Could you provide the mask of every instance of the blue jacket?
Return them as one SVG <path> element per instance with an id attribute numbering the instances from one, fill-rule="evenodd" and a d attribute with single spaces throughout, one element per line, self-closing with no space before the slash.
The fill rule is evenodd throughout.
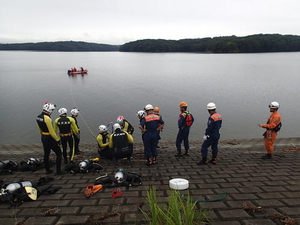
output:
<path id="1" fill-rule="evenodd" d="M 207 127 L 205 133 L 205 135 L 208 135 L 213 138 L 219 138 L 220 134 L 219 131 L 222 125 L 222 116 L 220 114 L 216 113 L 214 113 L 208 118 Z"/>

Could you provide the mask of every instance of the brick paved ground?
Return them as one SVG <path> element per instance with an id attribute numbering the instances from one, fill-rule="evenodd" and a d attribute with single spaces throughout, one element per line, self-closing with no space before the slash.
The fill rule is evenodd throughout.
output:
<path id="1" fill-rule="evenodd" d="M 12 207 L 6 202 L 0 204 L 0 224 L 23 224 L 27 225 L 38 224 L 52 225 L 65 224 L 87 224 L 91 217 L 101 216 L 105 213 L 116 213 L 116 216 L 109 217 L 103 220 L 98 220 L 99 224 L 147 224 L 143 215 L 137 206 L 144 204 L 143 209 L 147 211 L 148 207 L 145 199 L 146 191 L 151 186 L 156 186 L 159 202 L 166 202 L 169 188 L 169 180 L 173 178 L 186 178 L 189 182 L 189 192 L 193 200 L 213 200 L 222 192 L 227 192 L 226 198 L 221 201 L 197 203 L 210 211 L 209 214 L 212 220 L 211 225 L 247 225 L 254 224 L 261 225 L 284 224 L 280 219 L 274 218 L 275 214 L 285 215 L 296 220 L 300 225 L 300 164 L 299 151 L 285 151 L 281 149 L 292 149 L 294 145 L 300 147 L 300 139 L 294 138 L 287 139 L 278 139 L 274 159 L 265 161 L 260 159 L 265 152 L 262 139 L 236 140 L 220 141 L 218 164 L 199 166 L 195 164 L 200 158 L 198 151 L 201 144 L 200 140 L 191 142 L 191 153 L 189 157 L 178 159 L 174 157 L 175 151 L 174 142 L 164 142 L 160 144 L 158 164 L 148 167 L 144 163 L 141 145 L 136 143 L 132 162 L 122 161 L 118 166 L 113 161 L 101 160 L 101 164 L 104 168 L 100 173 L 76 174 L 68 174 L 55 176 L 51 184 L 63 187 L 53 195 L 42 195 L 36 201 L 24 202 L 20 207 Z M 87 199 L 83 193 L 87 185 L 94 184 L 94 178 L 106 173 L 112 176 L 119 167 L 134 172 L 141 173 L 143 185 L 129 188 L 121 187 L 123 196 L 113 199 L 110 192 L 118 188 L 106 188 Z M 33 156 L 42 158 L 42 149 L 40 144 L 34 145 L 0 145 L 0 160 L 10 159 L 19 162 Z M 6 182 L 25 180 L 36 180 L 44 175 L 44 169 L 33 172 L 16 172 L 12 174 L 1 174 L 0 178 Z M 96 144 L 92 143 L 82 143 L 81 148 L 85 153 L 77 160 L 97 157 Z M 243 209 L 244 203 L 254 207 L 262 206 L 262 213 Z M 52 208 L 58 209 L 58 214 L 51 216 L 44 216 L 44 212 Z"/>

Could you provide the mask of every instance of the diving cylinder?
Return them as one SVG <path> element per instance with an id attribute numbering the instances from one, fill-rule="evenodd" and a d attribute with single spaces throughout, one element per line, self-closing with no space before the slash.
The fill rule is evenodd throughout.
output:
<path id="1" fill-rule="evenodd" d="M 82 171 L 86 170 L 91 163 L 91 160 L 87 159 L 79 163 L 79 167 L 81 171 Z"/>
<path id="2" fill-rule="evenodd" d="M 11 193 L 15 192 L 17 190 L 22 187 L 35 187 L 36 185 L 36 183 L 32 181 L 25 181 L 23 182 L 18 182 L 12 183 L 6 186 L 6 188 L 3 188 L 7 191 Z"/>
<path id="3" fill-rule="evenodd" d="M 0 161 L 0 169 L 1 169 L 11 161 L 8 160 L 4 160 L 6 161 Z"/>

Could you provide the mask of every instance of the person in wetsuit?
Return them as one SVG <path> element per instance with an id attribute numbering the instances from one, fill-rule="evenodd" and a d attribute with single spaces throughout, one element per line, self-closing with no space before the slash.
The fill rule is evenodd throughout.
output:
<path id="1" fill-rule="evenodd" d="M 43 110 L 41 114 L 37 116 L 36 120 L 38 127 L 38 129 L 41 135 L 41 140 L 43 145 L 44 153 L 44 163 L 46 171 L 46 174 L 50 174 L 54 171 L 50 170 L 49 158 L 51 150 L 55 151 L 56 157 L 56 174 L 62 174 L 61 167 L 61 163 L 62 155 L 61 150 L 58 143 L 60 142 L 60 140 L 53 128 L 52 121 L 51 117 L 50 116 L 54 109 L 55 109 L 55 105 L 51 103 L 47 102 L 43 105 Z"/>
<path id="2" fill-rule="evenodd" d="M 122 131 L 121 127 L 119 123 L 116 123 L 113 125 L 114 131 L 110 136 L 109 139 L 109 147 L 113 152 L 113 157 L 116 159 L 117 163 L 119 159 L 126 158 L 130 161 L 133 151 L 133 143 L 134 141 L 132 135 L 126 132 L 127 131 Z"/>
<path id="3" fill-rule="evenodd" d="M 109 136 L 108 129 L 106 125 L 100 125 L 99 128 L 99 133 L 97 137 L 96 138 L 98 145 L 98 152 L 100 156 L 109 159 L 113 159 L 113 152 L 110 148 L 109 150 Z"/>
<path id="4" fill-rule="evenodd" d="M 134 131 L 134 127 L 123 117 L 125 116 L 119 116 L 117 119 L 117 123 L 121 124 L 120 125 L 122 130 L 132 135 Z"/>
<path id="5" fill-rule="evenodd" d="M 67 114 L 67 109 L 65 108 L 60 108 L 58 111 L 60 117 L 55 120 L 54 123 L 54 130 L 56 133 L 59 127 L 59 134 L 61 138 L 61 140 L 63 151 L 63 155 L 65 164 L 68 164 L 67 150 L 67 146 L 68 144 L 70 149 L 69 158 L 69 162 L 72 163 L 74 159 L 75 150 L 74 147 L 74 141 L 73 134 L 78 135 L 79 131 L 76 125 L 75 121 L 72 117 L 68 117 Z"/>
<path id="6" fill-rule="evenodd" d="M 79 113 L 79 109 L 75 108 L 74 107 L 71 111 L 72 116 L 70 116 L 74 119 L 79 132 L 78 133 L 76 136 L 73 132 L 74 144 L 75 153 L 76 155 L 81 153 L 80 149 L 79 151 L 80 135 L 80 129 L 78 125 L 77 118 Z"/>

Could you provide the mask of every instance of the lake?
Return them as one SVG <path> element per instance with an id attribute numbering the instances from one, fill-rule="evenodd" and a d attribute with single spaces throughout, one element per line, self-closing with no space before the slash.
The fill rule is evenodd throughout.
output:
<path id="1" fill-rule="evenodd" d="M 136 142 L 141 142 L 141 135 L 138 126 L 137 111 L 142 109 L 147 104 L 160 107 L 161 114 L 166 124 L 161 136 L 163 140 L 175 140 L 177 133 L 177 120 L 179 113 L 178 104 L 182 101 L 186 101 L 189 109 L 195 117 L 195 122 L 190 133 L 190 140 L 201 140 L 205 129 L 208 116 L 206 108 L 207 103 L 214 102 L 217 106 L 217 110 L 223 117 L 223 126 L 221 130 L 221 139 L 261 138 L 264 130 L 256 125 L 266 122 L 269 116 L 268 104 L 272 101 L 278 101 L 281 106 L 280 110 L 283 126 L 278 137 L 297 137 L 299 132 L 298 125 L 300 123 L 298 106 L 300 74 L 300 53 L 223 54 L 169 53 L 135 53 L 113 52 L 43 52 L 21 51 L 0 51 L 0 97 L 1 101 L 0 114 L 0 144 L 31 144 L 40 143 L 40 136 L 37 130 L 35 119 L 42 110 L 42 106 L 46 100 L 57 105 L 57 109 L 64 107 L 69 111 L 75 106 L 81 111 L 78 120 L 81 131 L 81 142 L 94 142 L 97 134 L 99 125 L 115 122 L 118 116 L 122 115 L 135 127 L 134 138 Z M 70 67 L 83 67 L 89 70 L 87 75 L 68 76 L 67 71 Z M 59 116 L 55 110 L 51 116 L 53 120 Z"/>

